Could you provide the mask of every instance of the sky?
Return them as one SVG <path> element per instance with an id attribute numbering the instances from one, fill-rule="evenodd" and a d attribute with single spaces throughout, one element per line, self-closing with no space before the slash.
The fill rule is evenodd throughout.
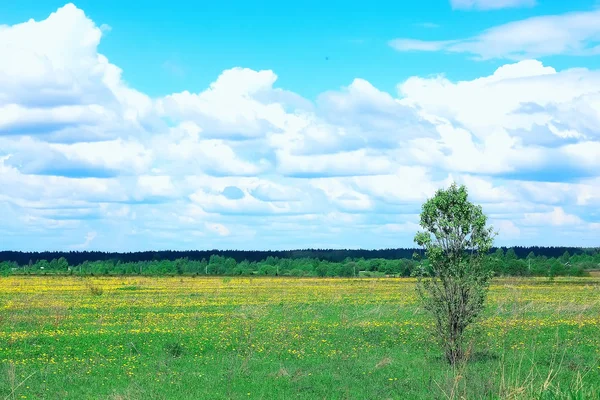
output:
<path id="1" fill-rule="evenodd" d="M 481 205 L 497 232 L 496 245 L 600 246 L 600 3 L 595 0 L 449 0 L 344 2 L 307 0 L 301 3 L 273 1 L 190 2 L 107 1 L 2 0 L 0 8 L 0 250 L 100 250 L 113 251 L 215 249 L 376 248 L 413 247 L 422 202 L 453 182 L 467 186 L 470 200 Z"/>

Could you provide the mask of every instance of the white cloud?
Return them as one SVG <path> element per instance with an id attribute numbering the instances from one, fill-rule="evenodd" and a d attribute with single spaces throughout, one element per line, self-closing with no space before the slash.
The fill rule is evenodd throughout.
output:
<path id="1" fill-rule="evenodd" d="M 596 170 L 600 170 L 600 141 L 584 141 L 575 144 L 565 145 L 561 149 L 565 156 L 570 158 L 577 162 Z"/>
<path id="2" fill-rule="evenodd" d="M 507 8 L 529 7 L 533 7 L 537 4 L 537 0 L 450 0 L 452 8 L 457 9 L 468 9 L 491 10 Z"/>
<path id="3" fill-rule="evenodd" d="M 51 108 L 28 108 L 15 104 L 8 104 L 0 108 L 0 132 L 11 134 L 24 134 L 47 133 L 50 131 L 80 124 L 84 125 L 97 124 L 107 117 L 109 113 L 101 107 L 96 105 L 68 105 Z"/>
<path id="4" fill-rule="evenodd" d="M 96 50 L 106 28 L 99 27 L 73 5 L 67 5 L 45 20 L 0 28 L 0 49 L 18 64 L 0 61 L 0 235 L 5 246 L 69 248 L 74 244 L 94 249 L 189 248 L 193 246 L 272 248 L 325 245 L 344 247 L 393 247 L 411 244 L 421 203 L 451 181 L 467 184 L 471 198 L 482 205 L 501 230 L 502 241 L 536 239 L 532 232 L 570 233 L 580 239 L 596 223 L 599 204 L 600 72 L 584 69 L 558 70 L 533 59 L 505 65 L 489 75 L 467 81 L 452 81 L 443 76 L 411 77 L 398 85 L 398 94 L 387 93 L 361 78 L 323 93 L 313 102 L 275 86 L 278 78 L 274 71 L 234 67 L 222 72 L 209 87 L 196 93 L 185 91 L 153 99 L 123 83 L 121 70 Z M 446 48 L 467 43 L 396 42 L 400 48 Z M 576 37 L 590 37 L 591 27 L 582 22 L 582 32 L 569 32 Z"/>
<path id="5" fill-rule="evenodd" d="M 202 171 L 219 176 L 237 175 L 246 176 L 254 176 L 259 174 L 269 168 L 269 162 L 264 159 L 258 159 L 255 163 L 241 159 L 234 150 L 232 145 L 220 140 L 215 139 L 207 140 L 184 140 L 177 142 L 166 143 L 162 150 L 166 150 L 164 163 L 168 164 L 163 168 L 177 168 L 182 174 Z"/>
<path id="6" fill-rule="evenodd" d="M 600 10 L 573 12 L 557 15 L 536 16 L 490 28 L 473 37 L 439 41 L 427 41 L 408 38 L 401 38 L 390 41 L 390 45 L 399 51 L 417 50 L 422 51 L 441 51 L 470 54 L 482 60 L 498 58 L 517 60 L 547 56 L 560 55 L 592 56 L 600 53 Z M 524 3 L 527 1 L 507 0 L 492 0 L 482 1 L 458 0 L 459 5 L 466 6 L 499 5 L 513 3 Z"/>
<path id="7" fill-rule="evenodd" d="M 467 130 L 454 127 L 451 123 L 439 124 L 437 128 L 441 138 L 437 140 L 427 139 L 420 139 L 412 142 L 413 146 L 409 150 L 413 157 L 422 164 L 433 166 L 441 166 L 448 170 L 473 173 L 494 174 L 512 172 L 524 167 L 537 166 L 544 163 L 546 159 L 543 150 L 534 148 L 526 148 L 520 145 L 516 138 L 510 136 L 504 131 L 499 131 L 482 139 L 478 139 Z"/>
<path id="8" fill-rule="evenodd" d="M 0 62 L 0 69 L 3 73 L 3 82 L 17 84 L 21 87 L 37 83 L 47 89 L 49 80 L 58 83 L 56 78 L 62 77 L 67 79 L 65 83 L 75 84 L 75 78 L 73 68 L 80 64 L 85 67 L 93 66 L 97 60 L 96 48 L 100 41 L 102 34 L 101 30 L 77 8 L 72 4 L 68 4 L 51 14 L 46 20 L 37 22 L 32 19 L 27 22 L 11 26 L 3 26 L 0 30 L 0 46 L 3 56 Z"/>
<path id="9" fill-rule="evenodd" d="M 67 160 L 78 161 L 92 166 L 96 166 L 111 169 L 116 169 L 141 173 L 148 169 L 152 162 L 153 158 L 152 152 L 136 141 L 125 141 L 121 139 L 99 142 L 88 142 L 69 144 L 50 144 L 49 147 L 65 156 Z"/>
<path id="10" fill-rule="evenodd" d="M 191 200 L 205 211 L 209 213 L 222 214 L 247 214 L 254 213 L 271 214 L 278 209 L 270 203 L 261 201 L 251 196 L 245 195 L 239 199 L 229 199 L 220 192 L 210 192 L 203 189 L 200 189 L 189 196 Z"/>
<path id="11" fill-rule="evenodd" d="M 310 184 L 314 187 L 322 191 L 330 202 L 344 211 L 365 211 L 369 210 L 374 206 L 369 196 L 356 190 L 346 181 L 342 179 L 330 178 L 319 178 L 311 181 Z"/>
<path id="12" fill-rule="evenodd" d="M 528 115 L 523 116 L 518 112 L 521 105 L 534 103 L 542 108 L 550 104 L 566 102 L 586 93 L 597 89 L 578 81 L 587 74 L 582 71 L 567 71 L 558 75 L 554 69 L 544 66 L 537 60 L 528 60 L 498 68 L 492 75 L 470 81 L 452 82 L 442 76 L 431 78 L 413 77 L 398 85 L 398 90 L 403 99 L 403 103 L 420 107 L 427 112 L 443 118 L 456 120 L 479 136 L 483 136 L 489 133 L 490 127 L 504 127 L 508 129 L 530 129 L 534 123 L 543 123 L 548 122 L 539 116 L 535 119 Z M 590 78 L 595 78 L 593 73 Z"/>
<path id="13" fill-rule="evenodd" d="M 83 12 L 72 4 L 68 4 L 41 21 L 30 20 L 24 23 L 0 28 L 0 88 L 0 135 L 11 135 L 20 139 L 23 135 L 39 137 L 43 141 L 50 140 L 56 144 L 63 142 L 80 146 L 77 142 L 120 139 L 123 132 L 138 134 L 143 123 L 151 115 L 152 103 L 148 96 L 127 87 L 121 79 L 121 70 L 108 62 L 107 58 L 97 52 L 97 47 L 106 28 L 98 28 Z M 66 154 L 36 143 L 36 148 L 40 150 L 44 147 L 48 150 L 35 159 L 29 158 L 26 151 L 15 155 L 29 172 L 40 172 L 44 169 L 61 170 L 70 170 Z M 71 153 L 72 163 L 86 164 L 78 155 Z M 88 165 L 87 168 L 102 168 L 97 165 Z"/>
<path id="14" fill-rule="evenodd" d="M 148 194 L 152 196 L 161 196 L 170 197 L 175 195 L 175 188 L 173 184 L 170 176 L 148 175 L 142 175 L 137 178 L 137 186 L 140 191 L 145 194 Z"/>
<path id="15" fill-rule="evenodd" d="M 434 194 L 437 188 L 441 187 L 443 182 L 435 182 L 432 178 L 427 168 L 417 166 L 415 167 L 401 167 L 397 168 L 394 174 L 365 176 L 359 176 L 352 178 L 352 182 L 361 190 L 373 197 L 387 203 L 393 203 L 397 204 L 408 203 L 418 203 L 423 201 Z"/>
<path id="16" fill-rule="evenodd" d="M 231 137 L 249 138 L 264 135 L 265 131 L 281 128 L 286 123 L 286 114 L 281 104 L 268 102 L 266 104 L 253 97 L 264 92 L 271 92 L 277 77 L 271 70 L 255 71 L 245 68 L 234 68 L 224 71 L 210 87 L 210 88 L 198 94 L 194 94 L 187 91 L 170 95 L 158 101 L 157 107 L 161 114 L 167 116 L 198 123 L 205 127 L 205 136 L 214 138 Z"/>
<path id="17" fill-rule="evenodd" d="M 18 168 L 20 172 L 28 174 L 75 176 L 110 177 L 120 174 L 128 175 L 145 172 L 151 165 L 154 159 L 152 151 L 146 148 L 138 142 L 132 139 L 124 140 L 120 138 L 108 141 L 65 143 L 49 143 L 37 137 L 23 136 L 10 136 L 4 138 L 0 135 L 0 155 L 3 149 L 8 155 L 3 164 Z"/>
<path id="18" fill-rule="evenodd" d="M 600 76 L 598 72 L 581 69 L 558 71 L 535 60 L 528 60 L 499 67 L 492 75 L 470 81 L 452 82 L 442 76 L 430 78 L 413 77 L 400 84 L 397 91 L 403 96 L 402 103 L 416 108 L 427 118 L 437 125 L 440 139 L 419 139 L 414 141 L 410 151 L 419 162 L 434 165 L 441 163 L 453 170 L 469 172 L 494 173 L 547 169 L 556 164 L 567 170 L 590 171 L 597 167 L 596 147 L 599 128 L 600 107 L 591 101 L 587 107 L 580 107 L 580 98 L 600 95 Z M 571 142 L 580 139 L 580 144 Z"/>
<path id="19" fill-rule="evenodd" d="M 573 194 L 577 197 L 575 202 L 577 206 L 594 205 L 600 208 L 600 178 L 594 178 L 596 179 L 585 180 L 580 184 L 576 186 L 577 191 L 569 191 L 569 193 Z"/>
<path id="20" fill-rule="evenodd" d="M 287 186 L 268 181 L 260 181 L 257 185 L 249 190 L 249 193 L 256 198 L 263 201 L 294 201 L 299 199 L 303 196 L 303 192 L 299 187 Z"/>
<path id="21" fill-rule="evenodd" d="M 388 172 L 392 169 L 393 165 L 391 160 L 383 154 L 376 152 L 362 149 L 360 150 L 328 154 L 323 154 L 307 156 L 298 156 L 280 151 L 277 152 L 278 166 L 279 172 L 286 176 L 314 177 L 325 176 L 344 176 L 380 174 Z"/>
<path id="22" fill-rule="evenodd" d="M 538 213 L 525 213 L 524 218 L 524 224 L 528 225 L 532 225 L 543 226 L 549 224 L 555 226 L 574 225 L 578 225 L 583 222 L 580 217 L 575 215 L 566 213 L 562 207 L 555 207 L 552 212 Z"/>
<path id="23" fill-rule="evenodd" d="M 22 174 L 16 168 L 6 165 L 6 160 L 0 162 L 0 185 L 6 201 L 17 202 L 23 199 L 28 200 L 35 200 L 41 204 L 55 200 L 61 200 L 67 204 L 71 201 L 83 200 L 96 201 L 112 201 L 125 200 L 126 198 L 122 187 L 116 179 L 85 178 L 75 179 L 59 176 L 51 176 Z"/>
<path id="24" fill-rule="evenodd" d="M 355 79 L 350 85 L 339 91 L 331 91 L 323 93 L 318 99 L 319 111 L 325 118 L 338 126 L 343 126 L 343 141 L 361 145 L 361 147 L 382 148 L 396 148 L 405 140 L 418 137 L 429 137 L 436 136 L 433 127 L 413 109 L 387 93 L 379 90 L 370 83 L 363 79 Z"/>
<path id="25" fill-rule="evenodd" d="M 486 179 L 480 177 L 468 175 L 463 175 L 454 180 L 467 186 L 470 198 L 471 196 L 474 201 L 485 203 L 506 203 L 518 200 L 518 197 L 512 192 L 510 188 L 504 187 L 498 184 L 494 185 L 494 183 Z"/>
<path id="26" fill-rule="evenodd" d="M 315 194 L 310 192 L 313 188 L 309 185 L 293 184 L 295 182 L 277 183 L 264 179 L 252 177 L 217 177 L 203 176 L 196 179 L 189 179 L 186 186 L 196 188 L 189 196 L 190 200 L 204 213 L 210 213 L 216 215 L 279 215 L 298 214 L 314 212 L 318 205 L 313 202 L 312 198 Z"/>

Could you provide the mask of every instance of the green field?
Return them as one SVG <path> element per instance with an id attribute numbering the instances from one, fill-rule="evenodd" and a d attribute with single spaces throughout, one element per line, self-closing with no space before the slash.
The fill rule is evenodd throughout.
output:
<path id="1" fill-rule="evenodd" d="M 419 309 L 412 279 L 277 278 L 127 277 L 88 278 L 68 277 L 16 277 L 0 277 L 0 398 L 13 399 L 338 399 L 555 398 L 600 399 L 600 278 L 523 279 L 495 280 L 490 289 L 485 315 L 481 319 L 470 362 L 456 369 L 449 368 L 428 332 L 429 318 Z"/>

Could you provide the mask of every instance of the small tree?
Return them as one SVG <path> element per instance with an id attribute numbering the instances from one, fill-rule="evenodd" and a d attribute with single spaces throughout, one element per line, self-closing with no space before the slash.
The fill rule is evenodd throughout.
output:
<path id="1" fill-rule="evenodd" d="M 480 207 L 469 202 L 466 187 L 453 184 L 449 188 L 438 190 L 433 197 L 423 204 L 420 219 L 420 225 L 425 231 L 416 234 L 415 241 L 418 245 L 424 247 L 429 264 L 427 270 L 420 269 L 417 290 L 424 306 L 434 317 L 436 333 L 443 347 L 448 362 L 453 365 L 464 358 L 464 330 L 472 323 L 482 310 L 492 272 L 484 267 L 483 259 L 492 246 L 494 234 L 491 227 L 486 226 L 487 219 Z"/>

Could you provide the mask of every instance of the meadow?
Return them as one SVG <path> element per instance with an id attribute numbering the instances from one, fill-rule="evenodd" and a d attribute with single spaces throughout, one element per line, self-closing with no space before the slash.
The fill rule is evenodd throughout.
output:
<path id="1" fill-rule="evenodd" d="M 455 369 L 447 365 L 429 332 L 430 318 L 419 308 L 412 278 L 175 277 L 130 277 L 0 276 L 0 398 L 11 399 L 437 399 L 555 398 L 600 399 L 600 278 L 496 278 L 491 286 L 485 312 L 478 325 L 469 362 Z"/>

